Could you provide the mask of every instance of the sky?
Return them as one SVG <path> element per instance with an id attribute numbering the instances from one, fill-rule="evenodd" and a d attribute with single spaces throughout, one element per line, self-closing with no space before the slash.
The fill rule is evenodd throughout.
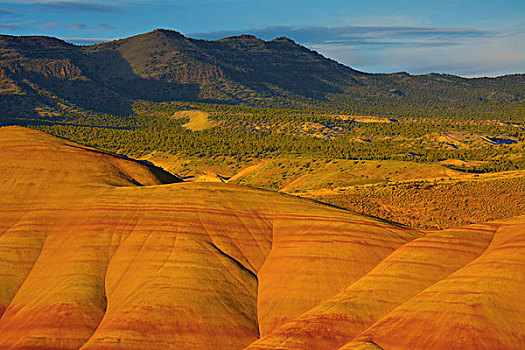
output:
<path id="1" fill-rule="evenodd" d="M 386 73 L 404 71 L 414 74 L 445 73 L 468 77 L 491 76 L 525 72 L 525 0 L 321 0 L 134 0 L 74 0 L 62 1 L 0 0 L 0 33 L 12 35 L 43 35 L 57 37 L 76 44 L 87 44 L 127 37 L 160 28 L 176 30 L 189 37 L 213 40 L 232 35 L 252 34 L 266 40 L 286 35 L 298 43 L 360 71 L 375 73 Z"/>

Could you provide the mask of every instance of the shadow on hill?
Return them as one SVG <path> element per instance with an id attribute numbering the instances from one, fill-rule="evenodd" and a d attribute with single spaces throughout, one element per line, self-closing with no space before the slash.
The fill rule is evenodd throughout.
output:
<path id="1" fill-rule="evenodd" d="M 519 141 L 516 140 L 504 138 L 491 137 L 487 137 L 484 139 L 490 143 L 497 145 L 508 145 L 515 144 Z"/>
<path id="2" fill-rule="evenodd" d="M 123 116 L 127 116 L 133 113 L 132 105 L 133 100 L 140 99 L 149 100 L 157 102 L 180 100 L 197 101 L 201 89 L 198 84 L 191 83 L 185 84 L 174 82 L 144 78 L 134 72 L 132 67 L 119 52 L 113 50 L 94 53 L 86 52 L 80 52 L 77 47 L 62 44 L 58 53 L 50 49 L 39 48 L 38 53 L 31 53 L 32 44 L 23 47 L 18 47 L 19 52 L 29 60 L 20 64 L 19 71 L 9 77 L 22 87 L 26 94 L 24 98 L 11 98 L 19 100 L 15 109 L 17 116 L 34 117 L 35 100 L 43 100 L 44 95 L 56 95 L 58 99 L 45 98 L 40 104 L 44 106 L 54 106 L 63 99 L 81 108 L 97 112 Z M 2 100 L 9 98 L 2 94 Z M 71 51 L 69 57 L 65 51 Z M 44 90 L 48 92 L 43 94 Z"/>
<path id="3" fill-rule="evenodd" d="M 107 83 L 117 91 L 130 99 L 138 99 L 147 100 L 155 102 L 166 102 L 175 100 L 184 101 L 195 101 L 199 100 L 200 87 L 196 84 L 182 84 L 171 82 L 165 82 L 152 79 L 146 79 L 138 77 L 127 80 L 116 80 Z"/>
<path id="4" fill-rule="evenodd" d="M 194 43 L 212 56 L 220 58 L 218 64 L 225 77 L 260 94 L 273 96 L 278 95 L 292 94 L 304 97 L 324 100 L 328 93 L 338 94 L 344 92 L 338 85 L 341 75 L 341 67 L 321 60 L 319 55 L 295 44 L 289 43 L 265 42 L 256 38 L 247 36 L 241 36 L 227 40 L 212 42 L 205 42 L 195 41 Z M 324 79 L 319 76 L 319 71 L 312 67 L 320 69 L 327 75 L 334 79 Z M 246 48 L 234 50 L 243 43 Z"/>
<path id="5" fill-rule="evenodd" d="M 0 95 L 0 120 L 6 120 L 17 119 L 21 116 L 25 116 L 27 118 L 38 118 L 38 113 L 35 111 L 33 103 L 34 105 L 40 102 L 31 96 L 23 95 Z"/>
<path id="6" fill-rule="evenodd" d="M 149 78 L 145 78 L 135 73 L 132 66 L 122 55 L 118 50 L 103 50 L 105 51 L 87 52 L 88 61 L 79 64 L 93 79 L 107 87 L 127 99 L 139 99 L 148 100 L 156 102 L 163 102 L 175 100 L 190 101 L 195 101 L 199 99 L 200 89 L 199 85 L 194 83 L 181 83 L 170 81 L 170 77 L 165 77 L 165 80 L 158 80 Z"/>
<path id="7" fill-rule="evenodd" d="M 130 162 L 140 164 L 148 168 L 157 179 L 163 184 L 169 184 L 183 182 L 183 179 L 179 176 L 171 173 L 149 161 L 145 160 L 138 160 L 127 156 L 122 154 L 118 154 L 94 148 L 89 147 L 89 148 L 81 146 L 74 144 L 69 144 L 69 147 L 84 150 L 95 153 L 109 156 L 117 158 L 124 159 Z M 143 185 L 141 184 L 137 182 L 138 185 Z"/>
<path id="8" fill-rule="evenodd" d="M 84 80 L 76 79 L 70 80 L 66 78 L 48 77 L 38 73 L 32 73 L 32 80 L 40 86 L 77 106 L 87 110 L 92 110 L 96 112 L 126 116 L 132 114 L 132 102 L 120 93 L 97 82 L 89 79 Z"/>

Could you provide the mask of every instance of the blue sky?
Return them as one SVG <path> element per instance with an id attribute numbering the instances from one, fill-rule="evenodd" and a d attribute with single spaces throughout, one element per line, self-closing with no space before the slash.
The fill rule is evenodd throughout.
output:
<path id="1" fill-rule="evenodd" d="M 448 73 L 466 76 L 491 76 L 525 72 L 525 0 L 322 0 L 176 0 L 168 1 L 148 0 L 118 1 L 110 0 L 28 1 L 20 0 L 0 1 L 0 33 L 15 35 L 45 35 L 54 36 L 79 44 L 85 44 L 126 37 L 160 28 L 174 29 L 188 36 L 207 39 L 217 39 L 225 36 L 241 34 L 253 34 L 266 40 L 281 36 L 287 36 L 304 45 L 353 68 L 368 72 L 388 72 L 405 71 L 415 74 L 434 72 Z"/>

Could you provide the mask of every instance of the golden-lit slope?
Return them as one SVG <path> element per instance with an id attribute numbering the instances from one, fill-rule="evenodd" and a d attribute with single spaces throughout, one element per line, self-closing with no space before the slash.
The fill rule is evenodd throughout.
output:
<path id="1" fill-rule="evenodd" d="M 520 349 L 525 342 L 525 216 L 423 235 L 411 229 L 282 194 L 220 183 L 175 183 L 178 179 L 155 167 L 88 148 L 29 129 L 12 127 L 0 129 L 0 344 L 0 349 L 425 349 Z"/>
<path id="2" fill-rule="evenodd" d="M 47 236 L 53 229 L 64 210 L 81 200 L 97 201 L 97 192 L 103 186 L 126 186 L 137 184 L 150 185 L 180 181 L 178 179 L 158 168 L 142 164 L 138 162 L 112 156 L 97 150 L 89 149 L 44 133 L 20 127 L 0 128 L 0 216 L 0 253 L 3 258 L 0 262 L 0 316 L 32 268 L 41 251 Z"/>
<path id="3" fill-rule="evenodd" d="M 53 193 L 65 186 L 80 187 L 96 184 L 104 184 L 116 186 L 143 185 L 155 185 L 165 183 L 179 182 L 179 179 L 159 168 L 133 160 L 117 157 L 98 150 L 79 145 L 35 130 L 14 126 L 0 128 L 0 146 L 2 154 L 2 189 L 10 190 L 8 181 L 12 181 L 11 185 L 21 186 L 28 187 L 29 183 L 36 190 L 34 194 L 42 196 L 42 190 L 48 189 Z M 21 195 L 16 191 L 17 197 Z"/>
<path id="4" fill-rule="evenodd" d="M 341 349 L 370 349 L 374 346 L 385 349 L 524 349 L 525 339 L 525 216 L 501 222 L 488 249 L 479 257 L 461 269 L 423 291 L 394 310 L 364 332 L 353 341 Z"/>
<path id="5" fill-rule="evenodd" d="M 183 183 L 157 185 L 177 180 L 158 169 L 89 149 L 37 132 L 21 128 L 0 128 L 0 192 L 0 214 L 2 218 L 0 236 L 0 348 L 37 349 L 101 349 L 117 348 L 136 349 L 240 349 L 258 339 L 260 332 L 266 334 L 332 296 L 370 271 L 397 248 L 421 235 L 416 231 L 285 195 L 230 185 L 210 183 Z"/>
<path id="6" fill-rule="evenodd" d="M 485 250 L 498 226 L 494 224 L 474 225 L 467 228 L 436 232 L 414 240 L 399 248 L 366 275 L 337 294 L 265 337 L 251 345 L 249 349 L 333 349 L 343 345 L 394 308 L 434 283 L 446 277 L 480 255 Z"/>

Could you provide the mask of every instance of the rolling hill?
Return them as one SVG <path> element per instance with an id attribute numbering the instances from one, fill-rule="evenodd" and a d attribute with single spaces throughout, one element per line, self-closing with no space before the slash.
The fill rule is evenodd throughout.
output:
<path id="1" fill-rule="evenodd" d="M 426 234 L 400 225 L 275 192 L 222 183 L 186 183 L 159 168 L 21 127 L 0 128 L 0 325 L 0 348 L 21 349 L 244 349 L 338 349 L 518 349 L 525 341 L 525 265 L 525 216 Z"/>

